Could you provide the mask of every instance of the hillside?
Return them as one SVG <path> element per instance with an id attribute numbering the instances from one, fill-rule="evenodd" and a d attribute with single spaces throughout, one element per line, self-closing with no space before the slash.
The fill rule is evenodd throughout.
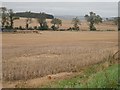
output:
<path id="1" fill-rule="evenodd" d="M 14 14 L 16 15 L 14 16 L 19 17 L 23 17 L 27 18 L 25 17 L 30 18 L 39 18 L 44 16 L 45 17 L 48 19 L 53 19 L 55 17 L 52 15 L 44 13 L 40 13 L 28 12 L 18 12 Z"/>

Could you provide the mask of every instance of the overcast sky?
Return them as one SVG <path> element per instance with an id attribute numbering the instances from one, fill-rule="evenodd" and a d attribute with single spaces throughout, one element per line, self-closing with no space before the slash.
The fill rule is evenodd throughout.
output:
<path id="1" fill-rule="evenodd" d="M 25 11 L 29 11 L 29 10 L 33 12 L 44 12 L 55 15 L 70 15 L 83 16 L 91 11 L 92 11 L 102 16 L 103 17 L 109 17 L 118 16 L 118 2 L 3 2 L 2 5 L 12 9 L 16 12 L 16 11 L 18 12 Z M 6 0 L 8 1 L 10 0 Z M 74 0 L 70 0 L 72 1 Z"/>
<path id="2" fill-rule="evenodd" d="M 0 0 L 0 1 L 5 2 L 118 2 L 120 0 Z"/>

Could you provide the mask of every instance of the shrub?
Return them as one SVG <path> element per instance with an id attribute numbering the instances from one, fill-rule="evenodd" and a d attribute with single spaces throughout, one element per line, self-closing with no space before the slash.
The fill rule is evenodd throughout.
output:
<path id="1" fill-rule="evenodd" d="M 37 30 L 39 28 L 36 26 L 34 26 L 34 30 Z"/>
<path id="2" fill-rule="evenodd" d="M 58 29 L 58 28 L 53 25 L 51 27 L 54 31 Z"/>
<path id="3" fill-rule="evenodd" d="M 20 29 L 18 27 L 14 27 L 14 29 Z"/>
<path id="4" fill-rule="evenodd" d="M 18 29 L 22 30 L 23 29 L 22 26 L 18 26 L 20 27 Z"/>
<path id="5" fill-rule="evenodd" d="M 48 30 L 49 28 L 47 25 L 46 26 L 38 27 L 38 30 Z"/>

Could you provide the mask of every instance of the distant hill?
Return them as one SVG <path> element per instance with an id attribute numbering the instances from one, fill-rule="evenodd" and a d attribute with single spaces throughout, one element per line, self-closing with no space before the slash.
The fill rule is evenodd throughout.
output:
<path id="1" fill-rule="evenodd" d="M 14 14 L 16 15 L 14 16 L 18 17 L 22 17 L 35 18 L 46 17 L 48 19 L 53 19 L 55 17 L 52 15 L 44 13 L 40 13 L 28 12 L 18 12 Z"/>
<path id="2" fill-rule="evenodd" d="M 58 18 L 66 20 L 71 20 L 76 17 L 78 17 L 81 21 L 86 19 L 83 17 L 85 16 L 81 16 L 69 15 L 62 15 L 64 16 L 60 15 L 62 16 L 57 15 L 53 17 Z M 107 19 L 105 18 L 110 18 L 111 19 L 113 17 L 102 17 L 103 20 Z"/>
<path id="3" fill-rule="evenodd" d="M 71 20 L 76 17 L 77 17 L 81 20 L 84 20 L 84 16 L 79 16 L 69 15 L 59 16 L 57 15 L 53 17 L 58 18 L 66 20 Z"/>

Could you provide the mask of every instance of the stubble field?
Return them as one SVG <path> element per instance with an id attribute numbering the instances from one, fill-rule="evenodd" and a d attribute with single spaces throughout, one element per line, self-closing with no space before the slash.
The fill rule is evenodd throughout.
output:
<path id="1" fill-rule="evenodd" d="M 115 23 L 111 21 L 103 21 L 102 23 L 96 24 L 95 23 L 95 28 L 96 26 L 97 30 L 104 30 L 102 31 L 107 30 L 117 31 L 117 25 L 113 24 Z M 67 20 L 61 19 L 62 21 L 62 26 L 61 24 L 60 29 L 66 29 L 66 30 L 71 27 L 73 27 L 72 20 Z M 20 27 L 20 26 L 24 28 L 26 27 L 26 18 L 21 18 L 19 19 L 14 21 L 14 27 Z M 80 21 L 81 23 L 80 27 L 79 25 L 80 29 L 80 30 L 85 31 L 89 31 L 89 24 L 86 20 L 82 20 Z M 39 24 L 35 18 L 32 18 L 32 23 L 29 24 L 29 28 L 30 27 L 34 28 L 35 26 L 39 26 Z M 51 19 L 48 19 L 46 20 L 49 27 L 50 29 L 52 25 L 51 23 Z"/>
<path id="2" fill-rule="evenodd" d="M 21 34 L 3 33 L 2 36 L 2 60 L 3 80 L 3 86 L 5 87 L 9 87 L 8 82 L 12 83 L 13 82 L 21 80 L 23 81 L 27 81 L 32 79 L 39 78 L 49 75 L 63 73 L 69 73 L 80 72 L 82 67 L 98 63 L 104 60 L 104 58 L 109 57 L 109 55 L 113 55 L 118 49 L 118 32 L 93 32 L 85 31 L 81 32 L 63 31 L 42 31 L 41 34 L 31 34 L 33 33 L 25 34 Z M 14 85 L 10 87 L 15 87 Z"/>

